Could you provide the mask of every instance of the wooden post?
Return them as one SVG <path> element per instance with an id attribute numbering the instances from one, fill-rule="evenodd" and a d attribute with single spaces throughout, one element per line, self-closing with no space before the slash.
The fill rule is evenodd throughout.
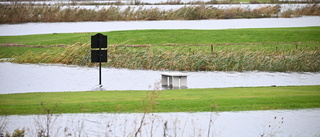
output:
<path id="1" fill-rule="evenodd" d="M 215 52 L 214 51 L 214 45 L 211 45 L 211 53 Z"/>

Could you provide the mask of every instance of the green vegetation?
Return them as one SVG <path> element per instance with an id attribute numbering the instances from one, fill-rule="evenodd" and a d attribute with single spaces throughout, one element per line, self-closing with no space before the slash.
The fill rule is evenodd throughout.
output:
<path id="1" fill-rule="evenodd" d="M 302 28 L 284 28 L 250 29 L 206 30 L 141 30 L 102 32 L 109 36 L 109 62 L 103 65 L 110 67 L 138 69 L 163 69 L 196 71 L 203 70 L 236 71 L 251 70 L 274 71 L 320 71 L 319 39 L 320 33 L 320 27 L 304 27 Z M 155 92 L 149 91 L 111 91 L 77 92 L 37 93 L 9 94 L 0 95 L 0 115 L 21 114 L 36 114 L 43 105 L 50 108 L 55 108 L 55 113 L 106 112 L 144 112 L 147 107 L 152 112 L 187 112 L 210 111 L 212 103 L 218 106 L 218 111 L 231 111 L 277 109 L 320 108 L 320 86 L 298 86 L 296 87 L 271 87 L 235 88 L 194 89 L 159 91 Z M 62 34 L 50 34 L 19 36 L 0 36 L 0 57 L 15 58 L 14 62 L 25 63 L 58 63 L 84 65 L 93 66 L 90 62 L 90 36 L 96 33 L 66 33 Z M 151 93 L 155 93 L 154 99 L 149 99 Z M 66 47 L 56 47 L 51 45 L 66 45 Z"/>
<path id="2" fill-rule="evenodd" d="M 287 71 L 295 71 L 318 72 L 320 68 L 319 51 L 302 51 L 300 52 L 295 50 L 279 52 L 264 52 L 258 51 L 252 52 L 244 50 L 234 51 L 222 51 L 218 52 L 208 53 L 196 52 L 180 53 L 176 50 L 172 52 L 167 52 L 159 50 L 146 50 L 132 52 L 128 50 L 116 50 L 110 58 L 110 63 L 111 67 L 123 68 L 138 69 L 167 70 L 192 71 L 250 71 L 254 70 L 265 71 L 276 71 L 280 72 Z"/>
<path id="3" fill-rule="evenodd" d="M 48 52 L 56 52 L 54 53 L 60 54 L 66 48 L 58 47 L 31 47 L 27 46 L 19 47 L 14 47 L 8 46 L 10 47 L 1 47 L 0 45 L 0 58 L 10 58 L 14 56 L 18 56 L 23 55 L 29 52 L 33 53 L 34 54 L 39 55 Z"/>
<path id="4" fill-rule="evenodd" d="M 273 42 L 319 42 L 320 27 L 302 27 L 298 28 L 266 28 L 244 29 L 235 29 L 213 30 L 141 30 L 119 31 L 103 32 L 102 34 L 108 35 L 109 43 L 111 45 L 152 45 L 175 44 L 214 44 L 223 43 L 221 44 L 230 43 L 250 43 Z M 37 45 L 43 46 L 54 45 L 70 45 L 76 43 L 90 43 L 90 36 L 96 33 L 55 33 L 53 34 L 27 35 L 21 36 L 0 36 L 0 44 L 9 43 L 13 43 L 23 45 L 28 45 L 32 46 Z"/>
<path id="5" fill-rule="evenodd" d="M 320 70 L 319 49 L 319 45 L 320 27 L 305 27 L 301 28 L 280 28 L 258 29 L 239 29 L 217 30 L 140 30 L 103 32 L 109 37 L 109 62 L 104 66 L 119 68 L 160 70 L 164 69 L 175 70 L 198 71 L 248 71 L 252 70 L 269 71 L 303 71 L 316 72 Z M 90 63 L 90 36 L 96 33 L 67 33 L 65 34 L 51 34 L 20 36 L 8 36 L 0 37 L 0 43 L 5 46 L 9 44 L 9 47 L 0 47 L 0 57 L 7 58 L 15 58 L 14 62 L 23 63 L 56 63 L 71 64 L 91 66 L 96 64 Z M 23 47 L 10 47 L 10 44 L 14 42 L 18 45 L 27 45 Z M 67 47 L 47 47 L 50 45 L 70 45 Z"/>
<path id="6" fill-rule="evenodd" d="M 260 18 L 283 17 L 293 17 L 307 15 L 311 15 L 316 16 L 320 15 L 320 6 L 316 4 L 293 10 L 290 9 L 285 11 L 280 11 L 281 7 L 279 5 L 273 6 L 266 6 L 254 9 L 237 7 L 225 9 L 223 8 L 218 8 L 208 5 L 186 6 L 176 9 L 165 10 L 158 8 L 144 8 L 143 6 L 136 8 L 130 6 L 123 10 L 120 6 L 111 6 L 108 8 L 104 8 L 97 10 L 71 7 L 63 8 L 60 6 L 38 6 L 15 3 L 16 4 L 0 4 L 0 10 L 1 24 L 8 23 L 42 22 L 66 22 L 89 21 L 120 21 L 153 20 L 190 20 L 213 19 L 228 19 L 251 18 Z"/>
<path id="7" fill-rule="evenodd" d="M 160 70 L 166 70 L 199 71 L 248 71 L 252 70 L 269 71 L 298 71 L 315 72 L 319 71 L 320 62 L 318 57 L 320 52 L 316 50 L 300 50 L 276 51 L 271 52 L 267 51 L 250 51 L 243 49 L 244 50 L 228 51 L 216 51 L 212 52 L 198 51 L 189 51 L 183 52 L 183 49 L 167 50 L 147 48 L 140 48 L 136 49 L 132 48 L 123 48 L 111 47 L 107 49 L 109 54 L 108 61 L 104 66 L 119 68 L 139 69 Z M 19 63 L 54 63 L 73 64 L 83 66 L 92 66 L 97 64 L 90 62 L 90 44 L 75 44 L 68 47 L 61 53 L 58 49 L 56 52 L 46 52 L 39 55 L 39 54 L 32 52 L 28 52 L 22 55 L 14 56 L 15 60 L 12 61 Z"/>
<path id="8" fill-rule="evenodd" d="M 0 110 L 1 115 L 21 114 L 37 114 L 42 105 L 44 105 L 49 108 L 54 108 L 56 113 L 89 113 L 108 112 L 112 113 L 135 112 L 144 112 L 147 104 L 151 108 L 150 112 L 187 112 L 210 111 L 213 103 L 217 107 L 219 111 L 232 111 L 255 110 L 286 109 L 320 108 L 320 86 L 296 86 L 294 87 L 264 87 L 242 88 L 224 88 L 202 89 L 165 90 L 163 91 L 110 91 L 72 92 L 38 93 L 4 94 L 0 95 Z"/>
<path id="9" fill-rule="evenodd" d="M 40 46 L 59 45 L 69 45 L 73 44 L 77 42 L 86 42 L 90 41 L 90 36 L 94 33 L 55 33 L 53 34 L 41 34 L 33 35 L 13 36 L 0 36 L 0 44 L 6 43 L 13 44 L 23 45 L 34 46 Z"/>
<path id="10" fill-rule="evenodd" d="M 206 44 L 229 43 L 249 43 L 272 42 L 302 42 L 319 41 L 320 27 L 303 27 L 301 28 L 269 28 L 247 29 L 236 29 L 214 30 L 144 30 L 122 31 L 118 31 L 103 33 L 109 36 L 110 44 L 123 45 L 146 45 L 169 44 Z"/>

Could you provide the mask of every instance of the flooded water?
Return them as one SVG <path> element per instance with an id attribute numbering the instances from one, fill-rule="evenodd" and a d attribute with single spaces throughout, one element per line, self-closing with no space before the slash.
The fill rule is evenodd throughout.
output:
<path id="1" fill-rule="evenodd" d="M 156 8 L 160 10 L 176 10 L 183 7 L 194 6 L 199 6 L 202 4 L 196 5 L 198 4 L 191 4 L 187 5 L 181 4 L 179 5 L 115 5 L 83 5 L 79 6 L 75 5 L 61 6 L 62 9 L 69 8 L 76 8 L 87 9 L 96 10 L 107 9 L 111 7 L 118 7 L 122 10 L 124 10 L 129 7 L 130 7 L 131 10 L 136 10 L 140 8 L 147 9 Z M 310 6 L 312 4 L 206 4 L 207 7 L 212 7 L 220 9 L 240 8 L 245 9 L 255 9 L 263 7 L 271 6 L 275 6 L 279 5 L 280 7 L 280 12 L 283 12 L 289 10 L 293 10 L 306 7 L 306 6 Z"/>
<path id="2" fill-rule="evenodd" d="M 175 0 L 138 0 L 144 3 L 156 4 L 154 5 L 132 5 L 132 4 L 134 0 L 118 0 L 96 1 L 69 1 L 55 0 L 51 1 L 50 0 L 46 1 L 19 1 L 19 3 L 23 3 L 28 4 L 28 3 L 37 4 L 48 4 L 52 5 L 57 4 L 68 4 L 64 6 L 59 5 L 62 9 L 67 8 L 77 8 L 88 9 L 99 10 L 103 8 L 118 7 L 120 7 L 120 9 L 125 9 L 128 7 L 136 9 L 140 7 L 148 9 L 149 8 L 157 8 L 161 10 L 169 10 L 173 9 L 173 10 L 181 8 L 187 6 L 192 6 L 203 5 L 201 4 L 188 4 L 187 3 L 197 2 L 199 3 L 200 1 L 196 0 L 178 0 L 182 3 L 186 3 L 186 4 L 170 4 L 171 5 L 165 4 L 161 5 L 160 3 L 169 2 L 169 1 L 173 2 Z M 285 10 L 291 9 L 293 10 L 298 8 L 302 8 L 309 5 L 313 5 L 311 4 L 251 4 L 242 2 L 239 4 L 206 4 L 206 6 L 208 6 L 222 9 L 229 8 L 234 8 L 255 9 L 261 7 L 270 6 L 274 6 L 279 5 L 281 8 L 280 12 L 287 11 Z M 87 5 L 87 4 L 92 3 L 115 3 L 117 2 L 121 2 L 126 5 L 107 5 L 109 4 L 103 5 L 97 5 L 91 4 L 93 5 Z M 0 4 L 12 4 L 16 2 L 6 1 L 0 1 Z M 212 0 L 201 0 L 202 3 L 203 2 L 209 2 Z M 76 5 L 76 3 L 81 4 L 87 3 L 86 5 Z M 220 1 L 222 0 L 217 0 Z M 296 1 L 298 0 L 293 0 Z M 305 0 L 300 0 L 303 1 Z"/>
<path id="3" fill-rule="evenodd" d="M 0 63 L 0 94 L 35 92 L 50 92 L 73 91 L 86 91 L 97 90 L 99 82 L 99 72 L 98 68 L 83 67 L 54 64 L 19 64 L 4 62 Z M 267 72 L 249 71 L 247 72 L 183 72 L 188 74 L 187 81 L 188 88 L 209 88 L 232 87 L 245 87 L 268 86 L 277 85 L 275 86 L 304 85 L 320 85 L 320 72 L 314 73 L 306 72 L 302 73 L 292 72 L 288 73 L 274 72 Z M 161 79 L 161 74 L 165 71 L 135 70 L 106 68 L 102 68 L 102 85 L 105 90 L 154 90 L 156 83 L 160 83 Z"/>
<path id="4" fill-rule="evenodd" d="M 62 33 L 87 32 L 103 32 L 108 31 L 131 30 L 154 29 L 204 29 L 208 30 L 213 29 L 224 29 L 247 28 L 269 28 L 292 27 L 320 26 L 320 16 L 303 16 L 305 17 L 293 18 L 273 18 L 251 19 L 232 19 L 210 20 L 191 20 L 187 21 L 183 20 L 155 21 L 122 21 L 100 22 L 73 22 L 51 23 L 35 23 L 13 24 L 4 24 L 0 25 L 0 36 L 13 35 L 22 35 L 39 34 Z"/>
<path id="5" fill-rule="evenodd" d="M 211 112 L 189 113 L 152 113 L 145 116 L 139 136 L 217 136 L 221 137 L 240 136 L 306 136 L 311 137 L 316 136 L 320 136 L 320 109 L 305 109 L 301 110 L 250 111 L 234 112 Z M 84 22 L 40 23 L 8 24 L 0 24 L 0 36 L 58 33 L 91 32 L 98 32 L 124 30 L 155 29 L 220 29 L 243 28 L 265 28 L 319 26 L 320 22 L 320 16 L 315 16 L 311 17 L 287 18 L 210 20 L 184 21 L 132 21 L 98 22 Z M 134 136 L 140 125 L 143 114 L 139 113 L 111 114 L 109 113 L 101 113 L 97 114 L 64 114 L 48 116 L 44 115 L 20 115 L 0 116 L 0 128 L 10 132 L 16 129 L 27 128 L 26 137 L 34 136 L 48 124 L 44 123 L 49 119 L 50 133 L 53 136 L 74 136 L 89 137 L 93 136 L 97 137 L 114 136 Z M 94 68 L 54 64 L 19 64 L 4 62 L 0 62 L 0 94 L 35 92 L 89 91 L 97 89 L 99 80 L 98 75 L 98 68 Z M 252 71 L 248 72 L 183 72 L 188 74 L 188 88 L 246 87 L 265 86 L 277 85 L 275 86 L 302 85 L 320 85 L 320 72 L 312 73 L 306 72 L 302 73 L 290 72 L 286 73 L 276 72 L 265 72 Z M 105 90 L 151 90 L 155 88 L 154 84 L 160 81 L 162 71 L 135 70 L 106 68 L 102 68 L 102 85 Z M 166 0 L 142 0 L 142 2 L 156 3 L 161 2 L 166 2 Z M 172 9 L 182 6 L 171 5 L 159 7 L 163 9 Z M 103 8 L 103 6 L 99 7 L 88 6 L 80 8 Z M 222 8 L 234 5 L 220 5 Z M 260 5 L 250 5 L 251 9 Z M 188 2 L 191 0 L 183 0 L 180 2 Z M 239 6 L 246 7 L 246 5 L 237 5 Z M 48 4 L 53 3 L 50 0 Z"/>
<path id="6" fill-rule="evenodd" d="M 299 136 L 308 137 L 320 136 L 320 109 L 303 109 L 301 110 L 284 110 L 262 111 L 221 112 L 208 112 L 186 113 L 156 113 L 146 114 L 142 124 L 141 131 L 137 136 L 194 136 L 205 137 L 209 136 L 228 137 L 247 137 L 272 136 L 287 137 L 291 136 L 295 137 Z M 140 125 L 143 114 L 139 113 L 109 114 L 111 113 L 101 113 L 97 114 L 66 114 L 54 115 L 50 117 L 45 115 L 21 115 L 1 116 L 1 122 L 6 123 L 5 130 L 11 132 L 15 129 L 27 128 L 26 136 L 35 136 L 41 129 L 45 129 L 46 121 L 51 121 L 48 123 L 50 126 L 50 134 L 53 136 L 64 136 L 68 135 L 75 136 L 87 137 L 128 136 L 134 136 Z"/>
<path id="7" fill-rule="evenodd" d="M 27 1 L 29 0 L 23 1 L 23 0 L 18 2 L 22 3 L 26 3 L 41 4 L 71 4 L 80 3 L 78 4 L 87 3 L 105 3 L 112 2 L 110 3 L 121 2 L 127 4 L 129 4 L 133 2 L 135 0 L 81 0 L 77 1 L 71 0 L 56 0 L 38 1 Z M 158 3 L 167 2 L 167 0 L 139 0 L 140 2 L 149 3 Z M 3 4 L 11 4 L 14 2 L 8 1 L 1 1 L 0 3 Z M 181 2 L 185 3 L 188 2 L 192 2 L 196 0 L 181 0 Z M 207 1 L 211 1 L 209 0 L 204 0 Z"/>
<path id="8" fill-rule="evenodd" d="M 85 3 L 93 3 L 91 2 L 98 3 L 106 3 L 110 2 L 114 3 L 117 2 L 121 2 L 127 4 L 129 4 L 135 1 L 133 0 L 82 0 L 78 1 L 68 0 L 55 0 L 37 1 L 30 1 L 26 0 L 26 1 L 21 0 L 20 3 L 25 3 L 42 4 L 71 4 L 80 3 L 78 4 Z M 205 2 L 209 2 L 212 0 L 138 0 L 143 3 L 148 3 L 152 4 L 168 2 L 176 2 L 181 1 L 179 2 L 184 3 Z M 0 3 L 3 4 L 11 4 L 14 2 L 8 1 L 1 1 Z M 296 1 L 301 1 L 305 2 L 307 0 L 285 0 L 286 1 L 293 1 L 298 2 Z M 224 0 L 216 0 L 219 1 L 226 1 Z M 283 0 L 279 0 L 279 1 L 283 1 Z"/>

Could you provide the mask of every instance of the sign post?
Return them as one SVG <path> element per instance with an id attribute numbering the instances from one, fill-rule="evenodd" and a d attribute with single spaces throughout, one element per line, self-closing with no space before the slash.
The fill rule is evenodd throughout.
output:
<path id="1" fill-rule="evenodd" d="M 101 80 L 102 82 L 101 75 L 101 63 L 103 62 L 107 62 L 107 50 L 102 50 L 102 48 L 107 48 L 107 36 L 104 35 L 100 33 L 97 34 L 91 37 L 91 48 L 93 48 L 92 50 L 91 51 L 91 62 L 95 63 L 99 62 L 99 84 L 100 88 L 102 87 Z M 94 50 L 94 48 L 96 48 L 98 48 L 98 50 Z"/>

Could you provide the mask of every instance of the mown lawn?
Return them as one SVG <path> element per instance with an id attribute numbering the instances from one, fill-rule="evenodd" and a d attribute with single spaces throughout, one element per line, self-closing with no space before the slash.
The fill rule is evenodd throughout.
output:
<path id="1" fill-rule="evenodd" d="M 144 45 L 148 44 L 152 45 L 163 44 L 205 44 L 228 43 L 239 43 L 262 42 L 302 42 L 319 41 L 320 27 L 298 27 L 294 28 L 263 28 L 241 29 L 208 30 L 141 30 L 119 31 L 103 32 L 101 34 L 108 35 L 109 44 L 114 45 Z M 24 36 L 0 36 L 0 44 L 5 43 L 13 43 L 27 45 L 68 45 L 79 42 L 84 43 L 85 42 L 90 43 L 90 36 L 97 33 L 55 33 L 53 34 L 23 35 Z"/>
<path id="2" fill-rule="evenodd" d="M 200 89 L 167 90 L 159 91 L 99 91 L 75 92 L 34 93 L 8 94 L 0 94 L 0 115 L 25 114 L 34 114 L 43 113 L 42 108 L 51 109 L 51 113 L 94 113 L 107 112 L 112 113 L 143 112 L 147 110 L 149 112 L 193 112 L 218 110 L 219 111 L 233 111 L 256 110 L 290 109 L 315 108 L 320 108 L 320 86 L 291 86 L 287 87 L 262 87 L 240 88 L 222 88 Z"/>
<path id="3" fill-rule="evenodd" d="M 217 44 L 238 43 L 242 43 L 244 44 L 230 45 L 216 45 L 214 48 L 215 51 L 234 50 L 239 50 L 244 49 L 256 51 L 261 50 L 275 51 L 276 50 L 289 50 L 298 48 L 302 50 L 307 49 L 314 49 L 319 48 L 320 27 L 303 27 L 299 28 L 268 28 L 246 29 L 236 29 L 214 30 L 140 30 L 120 31 L 102 32 L 103 34 L 108 36 L 108 41 L 109 45 L 153 45 L 155 49 L 173 50 L 178 49 L 183 52 L 190 51 L 212 51 L 210 46 L 193 46 L 189 44 Z M 25 45 L 28 47 L 0 47 L 0 58 L 9 58 L 13 56 L 20 55 L 28 51 L 36 52 L 40 54 L 49 50 L 59 50 L 63 51 L 63 48 L 34 48 L 33 46 L 64 45 L 71 45 L 77 43 L 90 43 L 90 37 L 96 33 L 56 33 L 54 34 L 42 34 L 36 35 L 14 36 L 0 36 L 0 44 L 12 43 L 20 45 Z M 177 44 L 181 45 L 186 44 L 189 46 L 163 46 L 166 44 Z M 250 45 L 245 43 L 276 43 L 274 44 L 258 44 Z M 279 42 L 289 42 L 289 44 L 276 44 Z M 302 44 L 295 44 L 291 42 L 302 42 Z M 305 42 L 317 42 L 315 43 L 303 43 Z"/>

